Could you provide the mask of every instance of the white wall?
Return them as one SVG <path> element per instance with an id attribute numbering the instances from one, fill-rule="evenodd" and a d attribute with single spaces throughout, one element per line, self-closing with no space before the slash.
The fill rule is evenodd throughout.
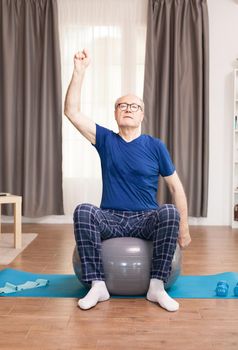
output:
<path id="1" fill-rule="evenodd" d="M 207 0 L 209 13 L 210 51 L 210 149 L 208 214 L 208 218 L 190 218 L 190 224 L 207 225 L 230 225 L 231 221 L 231 187 L 232 165 L 232 125 L 233 103 L 233 68 L 238 65 L 235 60 L 238 56 L 238 0 Z M 51 217 L 30 220 L 24 219 L 24 222 L 55 223 L 68 222 L 72 222 L 72 216 L 49 216 Z M 9 217 L 4 220 L 9 221 Z"/>

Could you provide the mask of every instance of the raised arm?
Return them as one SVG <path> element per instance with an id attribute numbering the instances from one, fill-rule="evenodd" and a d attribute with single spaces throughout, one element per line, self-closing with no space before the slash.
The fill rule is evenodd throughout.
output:
<path id="1" fill-rule="evenodd" d="M 82 85 L 84 78 L 85 72 L 90 63 L 90 59 L 88 51 L 85 48 L 84 50 L 75 54 L 74 59 L 74 68 L 73 73 L 66 95 L 64 107 L 64 113 L 75 127 L 80 131 L 80 133 L 92 143 L 95 144 L 96 142 L 96 126 L 95 122 L 91 119 L 85 116 L 81 111 L 81 93 Z"/>

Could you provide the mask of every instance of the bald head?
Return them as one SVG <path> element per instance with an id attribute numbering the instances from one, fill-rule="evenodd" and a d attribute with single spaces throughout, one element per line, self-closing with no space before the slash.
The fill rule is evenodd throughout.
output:
<path id="1" fill-rule="evenodd" d="M 122 96 L 118 98 L 115 102 L 115 110 L 117 106 L 119 103 L 126 102 L 127 104 L 128 100 L 132 101 L 129 103 L 133 103 L 132 102 L 137 104 L 141 106 L 143 111 L 144 111 L 144 104 L 143 100 L 139 97 L 133 94 L 129 94 Z"/>

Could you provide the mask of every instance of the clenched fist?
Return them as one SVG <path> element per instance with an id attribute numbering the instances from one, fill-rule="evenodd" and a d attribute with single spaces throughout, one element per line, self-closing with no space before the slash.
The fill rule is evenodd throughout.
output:
<path id="1" fill-rule="evenodd" d="M 74 56 L 74 67 L 77 72 L 79 72 L 87 68 L 90 63 L 90 59 L 88 50 L 84 49 L 82 50 L 84 51 L 77 52 Z"/>

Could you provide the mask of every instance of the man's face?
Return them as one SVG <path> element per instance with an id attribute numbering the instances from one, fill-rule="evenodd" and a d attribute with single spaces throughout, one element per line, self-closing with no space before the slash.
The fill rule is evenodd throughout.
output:
<path id="1" fill-rule="evenodd" d="M 132 95 L 128 95 L 120 98 L 117 102 L 116 108 L 115 111 L 115 118 L 119 127 L 130 127 L 135 128 L 139 127 L 143 119 L 144 115 L 144 113 L 142 103 L 140 99 L 136 96 Z"/>

